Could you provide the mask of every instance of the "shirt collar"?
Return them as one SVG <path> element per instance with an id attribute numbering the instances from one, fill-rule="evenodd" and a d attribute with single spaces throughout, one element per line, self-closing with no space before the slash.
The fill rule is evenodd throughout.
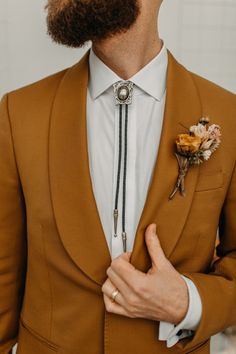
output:
<path id="1" fill-rule="evenodd" d="M 165 92 L 166 88 L 166 78 L 168 62 L 168 56 L 166 47 L 164 43 L 163 44 L 161 51 L 148 63 L 145 66 L 129 79 L 142 90 L 153 97 L 160 102 Z M 114 72 L 96 55 L 91 46 L 89 56 L 89 68 L 90 72 L 89 81 L 89 88 L 91 97 L 95 99 L 101 94 L 105 91 L 114 83 L 122 79 Z"/>

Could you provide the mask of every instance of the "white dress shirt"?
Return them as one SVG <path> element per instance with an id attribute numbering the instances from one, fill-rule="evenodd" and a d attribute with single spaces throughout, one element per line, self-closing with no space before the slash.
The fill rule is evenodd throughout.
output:
<path id="1" fill-rule="evenodd" d="M 166 93 L 166 80 L 168 61 L 167 50 L 164 43 L 160 53 L 128 80 L 134 82 L 132 102 L 129 106 L 128 125 L 126 188 L 126 213 L 127 251 L 132 251 L 136 230 L 146 198 L 151 179 L 158 150 L 164 112 Z M 115 99 L 112 84 L 122 79 L 97 57 L 91 47 L 89 58 L 89 83 L 87 93 L 87 134 L 90 174 L 95 198 L 102 225 L 112 259 L 123 253 L 121 234 L 122 230 L 121 226 L 122 194 L 120 190 L 118 204 L 119 215 L 117 229 L 118 236 L 114 237 L 113 213 L 115 201 L 116 180 L 118 160 L 119 116 L 119 106 L 115 104 Z M 191 280 L 182 276 L 187 283 L 189 294 L 189 307 L 185 318 L 176 326 L 166 322 L 160 322 L 159 331 L 159 340 L 167 340 L 167 347 L 173 346 L 180 339 L 193 334 L 200 321 L 202 310 L 201 300 L 197 288 Z M 122 155 L 120 182 L 121 187 L 123 182 L 123 157 Z"/>

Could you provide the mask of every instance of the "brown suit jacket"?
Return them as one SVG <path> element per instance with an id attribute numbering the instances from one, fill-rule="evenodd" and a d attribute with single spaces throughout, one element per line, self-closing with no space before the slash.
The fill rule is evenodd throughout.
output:
<path id="1" fill-rule="evenodd" d="M 167 98 L 160 146 L 151 184 L 137 230 L 131 262 L 137 268 L 145 272 L 150 268 L 150 261 L 144 241 L 144 231 L 148 224 L 155 222 L 164 252 L 178 271 L 192 279 L 198 288 L 203 304 L 203 315 L 199 326 L 194 336 L 179 341 L 174 347 L 167 349 L 166 342 L 158 340 L 158 322 L 144 319 L 132 319 L 105 312 L 101 286 L 106 279 L 106 271 L 111 261 L 93 193 L 89 171 L 86 131 L 86 98 L 88 78 L 88 50 L 79 62 L 71 67 L 28 86 L 9 93 L 2 98 L 0 112 L 0 340 L 0 354 L 8 354 L 14 344 L 18 341 L 18 354 L 124 354 L 209 353 L 209 337 L 236 322 L 236 174 L 235 170 L 236 152 L 236 99 L 235 95 L 188 71 L 168 52 Z M 168 197 L 176 180 L 178 166 L 174 154 L 174 142 L 177 135 L 197 122 L 201 116 L 209 116 L 212 122 L 222 126 L 222 143 L 211 159 L 200 166 L 191 168 L 186 179 L 186 198 L 177 194 L 171 202 Z M 218 259 L 213 262 L 215 243 L 218 224 L 220 240 L 217 250 Z"/>

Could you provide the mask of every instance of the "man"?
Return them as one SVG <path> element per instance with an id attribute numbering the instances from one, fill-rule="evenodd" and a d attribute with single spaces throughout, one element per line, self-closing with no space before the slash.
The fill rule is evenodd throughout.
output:
<path id="1" fill-rule="evenodd" d="M 1 101 L 0 122 L 0 197 L 2 206 L 0 213 L 0 354 L 9 354 L 17 341 L 17 354 L 40 354 L 59 353 L 104 354 L 209 353 L 211 336 L 236 322 L 236 221 L 234 215 L 236 200 L 235 160 L 236 143 L 234 138 L 236 103 L 235 95 L 190 72 L 176 61 L 159 37 L 156 22 L 161 4 L 161 0 L 76 0 L 48 0 L 48 31 L 54 41 L 72 47 L 82 47 L 88 40 L 92 40 L 92 47 L 77 64 L 38 82 L 5 95 Z M 179 194 L 180 183 L 173 198 L 169 197 L 178 177 L 178 166 L 175 154 L 175 139 L 205 116 L 222 129 L 221 144 L 210 158 L 200 165 L 192 166 L 185 175 L 185 195 Z M 217 258 L 213 258 L 218 225 L 220 242 L 217 248 Z M 183 169 L 180 165 L 180 175 L 183 183 Z"/>

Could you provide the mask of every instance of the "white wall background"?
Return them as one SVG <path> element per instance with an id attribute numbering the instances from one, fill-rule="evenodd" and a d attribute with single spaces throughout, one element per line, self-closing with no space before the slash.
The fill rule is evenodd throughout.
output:
<path id="1" fill-rule="evenodd" d="M 236 0 L 165 0 L 160 17 L 160 32 L 168 47 L 180 62 L 193 71 L 236 93 Z M 0 0 L 0 96 L 7 91 L 20 87 L 69 66 L 78 61 L 88 47 L 78 50 L 65 48 L 52 44 L 46 33 L 45 14 L 44 9 L 45 1 L 39 0 Z M 235 343 L 233 347 L 225 336 L 214 336 L 212 343 L 212 353 L 228 353 L 236 354 Z"/>
<path id="2" fill-rule="evenodd" d="M 228 89 L 236 93 L 236 0 L 165 0 L 160 19 L 160 24 L 162 37 L 165 39 L 168 46 L 182 63 L 190 69 Z"/>
<path id="3" fill-rule="evenodd" d="M 160 21 L 161 35 L 169 48 L 177 58 L 180 61 L 190 69 L 235 92 L 236 91 L 236 0 L 165 0 L 161 13 Z M 0 96 L 5 92 L 34 81 L 70 65 L 78 61 L 87 48 L 76 50 L 62 47 L 52 44 L 46 33 L 45 14 L 44 9 L 45 1 L 39 0 L 0 0 Z"/>

